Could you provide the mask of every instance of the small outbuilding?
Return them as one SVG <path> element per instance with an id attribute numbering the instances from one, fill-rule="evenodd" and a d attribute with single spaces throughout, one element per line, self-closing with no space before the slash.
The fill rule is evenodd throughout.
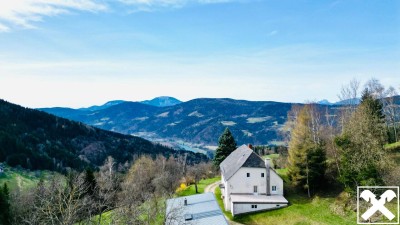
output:
<path id="1" fill-rule="evenodd" d="M 166 203 L 166 225 L 179 225 L 183 224 L 188 225 L 228 225 L 228 223 L 219 207 L 217 202 L 213 193 L 204 193 L 190 196 L 168 199 Z"/>

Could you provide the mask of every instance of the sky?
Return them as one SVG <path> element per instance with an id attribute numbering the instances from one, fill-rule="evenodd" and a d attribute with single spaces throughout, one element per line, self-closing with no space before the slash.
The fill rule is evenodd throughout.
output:
<path id="1" fill-rule="evenodd" d="M 183 101 L 203 97 L 292 102 L 301 102 L 327 99 L 332 102 L 337 101 L 340 88 L 354 78 L 364 82 L 374 77 L 387 87 L 391 85 L 400 91 L 400 0 L 338 0 L 332 1 L 290 0 L 12 0 L 0 0 L 0 98 L 21 105 L 34 108 L 60 106 L 76 108 L 102 104 L 110 100 L 121 100 L 138 101 L 160 96 L 173 96 Z"/>

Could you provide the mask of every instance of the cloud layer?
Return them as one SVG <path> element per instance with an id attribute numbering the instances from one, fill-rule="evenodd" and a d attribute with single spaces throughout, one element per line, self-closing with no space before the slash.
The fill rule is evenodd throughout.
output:
<path id="1" fill-rule="evenodd" d="M 36 28 L 36 23 L 44 20 L 45 17 L 57 16 L 57 15 L 70 13 L 74 11 L 80 11 L 93 12 L 106 11 L 112 7 L 111 1 L 93 0 L 14 0 L 10 1 L 0 1 L 0 32 L 8 32 L 16 27 L 28 29 Z M 127 7 L 126 9 L 128 12 L 137 11 L 152 11 L 164 8 L 180 8 L 189 4 L 211 4 L 229 2 L 234 0 L 119 0 L 117 1 L 113 1 L 113 4 L 120 4 Z"/>
<path id="2" fill-rule="evenodd" d="M 92 0 L 13 0 L 11 1 L 2 1 L 0 4 L 0 32 L 10 31 L 14 27 L 31 28 L 35 28 L 34 22 L 42 21 L 44 17 L 55 16 L 60 14 L 64 14 L 69 13 L 76 10 L 81 11 L 89 11 L 93 12 L 106 10 L 106 5 L 100 3 Z"/>

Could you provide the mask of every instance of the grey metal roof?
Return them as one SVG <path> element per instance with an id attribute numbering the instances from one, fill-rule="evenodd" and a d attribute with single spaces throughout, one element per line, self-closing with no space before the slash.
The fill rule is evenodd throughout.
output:
<path id="1" fill-rule="evenodd" d="M 264 161 L 264 160 L 251 150 L 248 146 L 244 145 L 242 145 L 234 151 L 220 164 L 220 168 L 225 180 L 227 180 L 233 176 L 241 167 L 266 168 Z"/>
<path id="2" fill-rule="evenodd" d="M 170 199 L 167 200 L 166 218 L 166 225 L 179 225 L 183 224 L 188 225 L 228 225 L 228 224 L 217 202 L 213 193 L 204 193 L 206 194 L 201 194 L 189 196 Z M 187 201 L 187 206 L 184 205 L 185 198 Z"/>

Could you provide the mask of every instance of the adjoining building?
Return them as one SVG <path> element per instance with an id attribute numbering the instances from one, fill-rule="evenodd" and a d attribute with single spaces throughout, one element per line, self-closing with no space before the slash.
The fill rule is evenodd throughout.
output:
<path id="1" fill-rule="evenodd" d="M 229 225 L 219 207 L 217 202 L 213 193 L 204 193 L 190 196 L 168 199 L 166 202 L 166 225 L 183 225 L 181 224 L 190 225 Z"/>
<path id="2" fill-rule="evenodd" d="M 220 164 L 221 176 L 221 192 L 224 203 L 225 210 L 230 211 L 233 216 L 240 214 L 286 207 L 288 202 L 283 195 L 283 180 L 271 166 L 270 159 L 265 159 L 265 161 L 249 147 L 245 145 L 242 145 L 234 151 Z"/>

